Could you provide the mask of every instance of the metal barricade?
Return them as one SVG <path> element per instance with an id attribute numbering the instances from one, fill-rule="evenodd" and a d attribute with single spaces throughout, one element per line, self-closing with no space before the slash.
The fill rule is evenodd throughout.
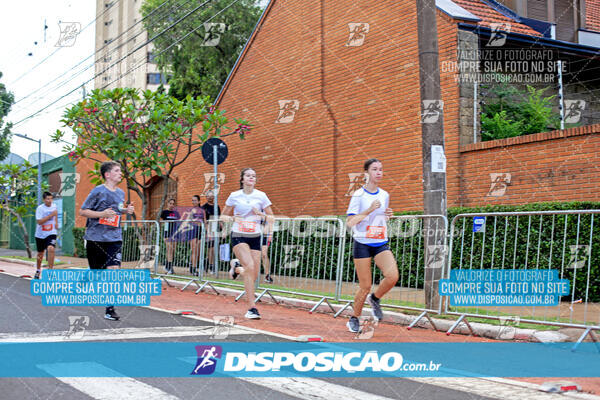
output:
<path id="1" fill-rule="evenodd" d="M 256 298 L 260 299 L 263 295 L 275 292 L 290 294 L 294 296 L 314 298 L 319 299 L 309 312 L 313 313 L 324 301 L 334 313 L 335 311 L 329 301 L 335 299 L 337 288 L 337 277 L 338 267 L 343 257 L 345 230 L 343 221 L 336 217 L 301 217 L 291 218 L 275 217 L 272 240 L 266 255 L 262 257 L 263 274 L 259 274 L 259 281 L 258 289 L 263 292 Z M 265 262 L 270 263 L 270 275 L 274 283 L 265 282 L 260 279 L 265 277 Z"/>
<path id="2" fill-rule="evenodd" d="M 462 321 L 468 324 L 466 317 L 497 319 L 508 324 L 529 323 L 580 328 L 585 330 L 575 347 L 589 334 L 594 339 L 592 331 L 600 329 L 600 225 L 596 219 L 600 210 L 567 210 L 555 211 L 460 214 L 454 217 L 451 223 L 448 276 L 453 269 L 536 270 L 558 270 L 559 279 L 569 279 L 571 294 L 561 297 L 557 306 L 506 306 L 484 307 L 452 307 L 446 302 L 445 313 L 461 316 L 447 333 L 451 333 Z"/>
<path id="3" fill-rule="evenodd" d="M 160 252 L 158 244 L 159 226 L 157 221 L 151 220 L 126 220 L 121 223 L 122 233 L 121 268 L 147 268 L 156 271 Z"/>
<path id="4" fill-rule="evenodd" d="M 435 329 L 435 325 L 428 314 L 432 313 L 437 314 L 441 313 L 442 300 L 438 294 L 438 284 L 443 275 L 447 251 L 446 241 L 447 233 L 447 218 L 442 215 L 406 215 L 392 217 L 388 222 L 388 232 L 389 246 L 396 260 L 399 272 L 399 278 L 396 284 L 381 300 L 380 304 L 385 307 L 421 311 L 420 315 L 408 326 L 409 330 L 424 317 L 428 319 Z M 352 305 L 354 297 L 359 288 L 358 282 L 352 257 L 352 250 L 353 240 L 349 229 L 345 250 L 345 257 L 339 274 L 338 291 L 336 300 L 347 302 L 334 316 L 340 315 L 347 307 Z M 372 275 L 372 285 L 375 286 L 383 276 L 379 268 L 374 268 Z"/>
<path id="5" fill-rule="evenodd" d="M 188 220 L 179 220 L 177 221 L 161 221 L 160 226 L 160 233 L 157 240 L 160 247 L 160 255 L 155 272 L 158 275 L 169 285 L 170 285 L 166 278 L 168 276 L 182 280 L 187 282 L 181 290 L 185 290 L 189 285 L 194 284 L 200 289 L 204 265 L 205 255 L 205 228 L 204 223 Z"/>

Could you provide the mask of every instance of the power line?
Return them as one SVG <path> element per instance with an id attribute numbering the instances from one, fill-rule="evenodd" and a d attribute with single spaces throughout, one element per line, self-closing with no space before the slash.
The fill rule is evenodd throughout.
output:
<path id="1" fill-rule="evenodd" d="M 32 72 L 36 68 L 42 64 L 55 54 L 63 48 L 60 45 L 57 49 L 38 63 L 16 79 L 9 84 L 13 85 L 25 76 Z M 101 14 L 97 16 L 80 31 L 80 33 L 82 32 L 94 23 L 107 12 L 115 5 L 122 0 L 117 0 L 113 3 L 110 3 L 110 6 L 106 7 L 106 9 Z"/>
<path id="2" fill-rule="evenodd" d="M 84 82 L 83 85 L 93 80 L 111 68 L 115 66 L 128 57 L 156 39 L 175 26 L 205 5 L 213 0 L 207 0 L 192 10 L 162 31 L 155 35 L 144 43 L 140 45 L 102 71 L 96 74 L 90 79 Z M 59 101 L 72 93 L 77 90 L 80 86 L 70 91 L 56 100 L 50 103 L 44 107 L 32 114 L 18 121 L 12 126 L 16 126 L 24 121 L 33 117 Z M 238 1 L 240 0 L 235 0 L 234 3 Z"/>
<path id="3" fill-rule="evenodd" d="M 159 56 L 180 42 L 199 29 L 204 26 L 204 24 L 210 21 L 217 16 L 229 8 L 240 0 L 234 0 L 234 1 L 214 15 L 192 30 L 179 39 L 174 42 L 166 48 L 159 52 L 156 56 Z M 136 66 L 120 76 L 116 79 L 103 86 L 102 89 L 107 87 L 116 81 L 122 78 L 141 66 L 145 63 L 141 63 Z"/>
<path id="4" fill-rule="evenodd" d="M 102 51 L 113 42 L 107 43 L 101 48 L 97 50 L 74 66 L 49 82 L 33 91 L 24 97 L 14 103 L 17 104 L 43 89 L 54 83 L 57 80 L 68 74 L 83 63 Z M 67 79 L 63 81 L 56 86 L 43 93 L 44 95 L 58 89 L 74 79 L 95 65 L 95 61 L 88 66 L 74 75 L 72 75 Z M 117 40 L 130 31 L 134 27 L 145 20 L 150 17 L 171 0 L 166 0 L 145 17 L 135 23 L 125 31 L 123 32 L 112 41 Z M 113 53 L 132 40 L 146 31 L 142 28 L 141 32 L 140 32 L 115 48 L 110 50 L 111 51 L 105 55 L 107 56 Z M 192 0 L 187 0 L 176 9 L 179 9 Z M 161 19 L 163 19 L 170 12 L 168 9 Z M 44 96 L 40 96 L 41 99 Z"/>

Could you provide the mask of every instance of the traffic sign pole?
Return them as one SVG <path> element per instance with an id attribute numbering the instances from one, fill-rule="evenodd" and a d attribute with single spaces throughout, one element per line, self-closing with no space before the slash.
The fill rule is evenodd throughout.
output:
<path id="1" fill-rule="evenodd" d="M 215 274 L 218 270 L 219 250 L 219 239 L 216 233 L 218 224 L 217 220 L 218 214 L 218 192 L 217 188 L 218 174 L 217 176 L 218 168 L 218 156 L 217 145 L 213 145 L 213 156 L 214 176 L 214 180 L 213 182 L 214 186 L 213 193 L 214 197 L 214 201 L 213 208 L 214 206 L 213 216 L 215 217 L 214 228 L 215 237 L 214 238 L 214 263 L 213 267 Z"/>

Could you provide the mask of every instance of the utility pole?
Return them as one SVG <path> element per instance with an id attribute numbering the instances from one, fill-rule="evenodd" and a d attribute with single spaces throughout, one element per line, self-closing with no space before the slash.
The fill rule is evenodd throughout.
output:
<path id="1" fill-rule="evenodd" d="M 423 199 L 425 215 L 446 215 L 446 162 L 444 152 L 443 105 L 441 96 L 437 29 L 435 0 L 416 0 L 417 9 L 418 41 L 420 76 L 422 149 L 423 191 Z M 437 309 L 439 302 L 439 293 L 438 289 L 439 281 L 442 277 L 443 267 L 428 267 L 432 256 L 439 255 L 439 247 L 431 247 L 445 244 L 445 234 L 439 234 L 441 228 L 439 218 L 426 218 L 423 224 L 423 229 L 426 257 L 425 280 L 424 285 L 427 309 Z"/>

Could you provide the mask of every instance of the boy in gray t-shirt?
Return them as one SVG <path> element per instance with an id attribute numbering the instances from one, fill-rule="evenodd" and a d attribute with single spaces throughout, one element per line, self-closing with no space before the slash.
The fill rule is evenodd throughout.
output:
<path id="1" fill-rule="evenodd" d="M 133 204 L 125 206 L 124 202 L 125 198 L 124 192 L 117 187 L 122 178 L 122 173 L 119 164 L 113 161 L 108 161 L 101 165 L 100 172 L 106 183 L 94 188 L 83 203 L 79 214 L 87 218 L 86 229 L 84 238 L 87 242 L 86 247 L 87 256 L 90 269 L 96 269 L 119 268 L 121 262 L 122 232 L 120 226 L 121 218 L 124 213 L 133 214 L 134 210 Z M 116 320 L 120 318 L 110 304 L 106 308 L 105 319 Z"/>

